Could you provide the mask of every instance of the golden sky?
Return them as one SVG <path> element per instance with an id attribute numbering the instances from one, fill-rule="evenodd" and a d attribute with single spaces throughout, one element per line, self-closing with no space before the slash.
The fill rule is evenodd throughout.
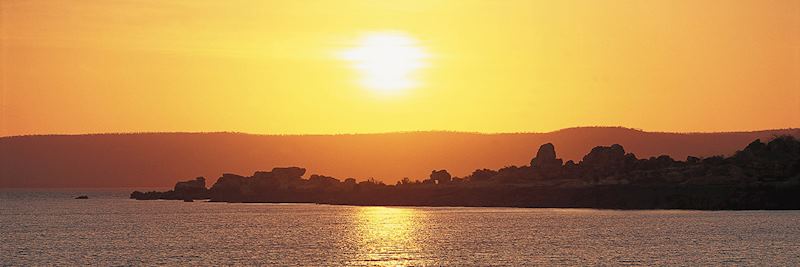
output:
<path id="1" fill-rule="evenodd" d="M 656 131 L 724 131 L 800 127 L 800 1 L 657 0 L 651 1 L 430 1 L 310 1 L 302 0 L 272 1 L 11 1 L 0 1 L 0 79 L 0 135 L 162 131 L 232 131 L 275 134 L 352 133 L 430 130 L 493 132 L 546 131 L 575 126 L 616 125 Z"/>

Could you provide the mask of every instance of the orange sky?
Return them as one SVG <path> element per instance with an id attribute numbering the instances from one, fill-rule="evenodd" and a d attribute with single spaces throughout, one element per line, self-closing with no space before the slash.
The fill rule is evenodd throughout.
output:
<path id="1" fill-rule="evenodd" d="M 545 131 L 586 125 L 618 125 L 654 131 L 721 131 L 800 127 L 800 1 L 710 1 L 700 0 L 638 1 L 342 1 L 202 1 L 13 1 L 0 1 L 0 86 L 0 136 L 27 134 L 164 131 L 233 131 L 276 134 L 349 133 L 430 130 L 493 132 Z M 372 41 L 388 36 L 388 45 L 374 45 Z"/>

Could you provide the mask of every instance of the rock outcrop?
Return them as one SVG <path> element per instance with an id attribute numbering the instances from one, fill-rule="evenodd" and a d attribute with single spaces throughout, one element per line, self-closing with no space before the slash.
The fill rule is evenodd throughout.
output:
<path id="1" fill-rule="evenodd" d="M 687 157 L 686 161 L 679 161 L 665 155 L 641 160 L 618 144 L 594 147 L 580 162 L 568 161 L 564 164 L 556 156 L 555 147 L 551 144 L 542 144 L 530 166 L 507 166 L 497 170 L 480 169 L 465 177 L 454 177 L 446 170 L 435 170 L 423 181 L 406 179 L 395 185 L 387 185 L 373 178 L 359 182 L 352 178 L 341 181 L 333 177 L 313 174 L 307 179 L 302 178 L 307 170 L 297 167 L 275 168 L 270 171 L 259 171 L 248 177 L 234 174 L 223 174 L 210 189 L 206 189 L 204 177 L 177 183 L 173 190 L 165 192 L 132 192 L 131 199 L 173 199 L 189 201 L 199 199 L 228 202 L 295 202 L 364 205 L 480 206 L 545 207 L 567 207 L 637 209 L 800 209 L 800 143 L 793 136 L 777 137 L 766 144 L 757 139 L 732 157 Z"/>
<path id="2" fill-rule="evenodd" d="M 582 165 L 591 168 L 603 169 L 604 168 L 612 168 L 621 165 L 625 158 L 625 150 L 620 144 L 614 144 L 610 146 L 598 146 L 594 148 L 585 156 L 581 162 Z"/>
<path id="3" fill-rule="evenodd" d="M 551 143 L 547 143 L 540 146 L 537 152 L 536 157 L 531 160 L 531 167 L 534 172 L 545 175 L 552 176 L 552 174 L 558 175 L 563 163 L 562 159 L 556 157 L 555 146 Z"/>
<path id="4" fill-rule="evenodd" d="M 751 143 L 744 149 L 736 153 L 731 161 L 738 166 L 742 167 L 746 170 L 746 174 L 762 180 L 780 180 L 800 174 L 800 143 L 794 138 L 790 136 L 783 136 L 775 139 L 766 144 L 762 143 L 760 140 L 756 140 Z"/>
<path id="5" fill-rule="evenodd" d="M 173 190 L 177 193 L 186 194 L 201 194 L 206 192 L 205 177 L 198 177 L 194 180 L 187 181 L 181 182 L 177 182 L 175 185 Z"/>

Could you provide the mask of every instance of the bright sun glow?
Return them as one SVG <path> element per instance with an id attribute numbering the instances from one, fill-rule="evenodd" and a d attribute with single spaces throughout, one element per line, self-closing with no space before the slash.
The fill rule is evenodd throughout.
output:
<path id="1" fill-rule="evenodd" d="M 418 44 L 414 38 L 402 33 L 373 33 L 363 37 L 355 47 L 344 52 L 342 56 L 345 60 L 350 61 L 362 76 L 361 84 L 370 89 L 384 93 L 396 92 L 417 86 L 418 82 L 414 78 L 417 70 L 425 65 L 425 60 L 428 56 Z"/>

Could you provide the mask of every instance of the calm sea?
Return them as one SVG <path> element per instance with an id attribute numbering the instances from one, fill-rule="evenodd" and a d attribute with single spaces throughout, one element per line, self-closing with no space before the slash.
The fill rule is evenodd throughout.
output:
<path id="1" fill-rule="evenodd" d="M 357 265 L 525 265 L 544 264 L 567 265 L 796 265 L 800 264 L 800 211 L 624 211 L 577 209 L 372 207 L 337 206 L 304 204 L 240 204 L 169 201 L 138 201 L 126 199 L 130 190 L 104 190 L 41 191 L 1 190 L 0 195 L 0 265 L 298 265 L 302 266 Z M 72 199 L 78 195 L 89 195 L 89 200 Z"/>

